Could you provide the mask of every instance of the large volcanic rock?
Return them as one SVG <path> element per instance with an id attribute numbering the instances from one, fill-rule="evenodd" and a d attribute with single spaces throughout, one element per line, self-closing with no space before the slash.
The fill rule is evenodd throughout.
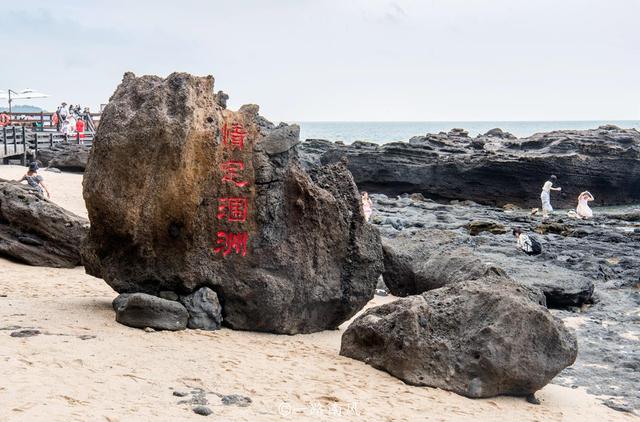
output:
<path id="1" fill-rule="evenodd" d="M 34 189 L 24 185 L 0 179 L 0 255 L 31 265 L 37 266 L 60 267 L 69 268 L 80 265 L 80 246 L 87 233 L 88 221 L 60 207 L 44 198 Z"/>
<path id="2" fill-rule="evenodd" d="M 334 162 L 348 156 L 348 166 L 361 190 L 395 195 L 418 192 L 436 199 L 467 199 L 484 204 L 504 205 L 509 203 L 524 206 L 540 206 L 539 195 L 543 184 L 552 173 L 558 176 L 562 192 L 553 194 L 552 202 L 558 206 L 575 208 L 578 194 L 587 188 L 596 198 L 594 205 L 634 204 L 640 202 L 640 132 L 634 129 L 624 130 L 610 125 L 591 130 L 568 130 L 537 134 L 521 140 L 487 134 L 472 139 L 464 132 L 458 131 L 414 137 L 408 143 L 396 142 L 383 145 L 361 142 L 356 142 L 348 146 L 314 140 L 302 145 L 305 155 L 305 162 L 312 164 L 320 153 L 322 163 Z"/>
<path id="3" fill-rule="evenodd" d="M 206 286 L 215 291 L 222 307 L 224 323 L 233 328 L 295 334 L 334 328 L 352 316 L 372 298 L 382 266 L 382 254 L 378 230 L 365 223 L 356 186 L 346 166 L 339 164 L 316 168 L 310 174 L 300 167 L 297 156 L 298 126 L 275 126 L 257 115 L 258 106 L 244 106 L 237 112 L 228 111 L 215 101 L 212 77 L 196 77 L 178 72 L 164 79 L 152 76 L 136 77 L 128 72 L 103 112 L 84 177 L 84 196 L 92 226 L 82 254 L 87 272 L 102 278 L 118 292 L 141 292 L 157 295 L 162 291 L 173 291 L 182 296 Z"/>
<path id="4" fill-rule="evenodd" d="M 343 334 L 340 355 L 357 359 L 384 370 L 410 384 L 442 388 L 473 398 L 501 395 L 525 395 L 533 393 L 544 386 L 563 369 L 575 361 L 577 354 L 577 341 L 574 333 L 566 328 L 561 321 L 551 315 L 544 306 L 544 298 L 540 293 L 501 278 L 493 279 L 488 278 L 456 284 L 398 300 L 366 311 L 353 322 Z"/>

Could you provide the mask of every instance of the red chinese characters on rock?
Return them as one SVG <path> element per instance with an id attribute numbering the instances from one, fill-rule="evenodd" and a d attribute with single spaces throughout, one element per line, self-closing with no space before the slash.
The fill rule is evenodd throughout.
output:
<path id="1" fill-rule="evenodd" d="M 225 220 L 231 222 L 246 222 L 248 206 L 248 199 L 246 198 L 230 197 L 232 198 L 219 198 L 217 216 L 218 220 Z"/>
<path id="2" fill-rule="evenodd" d="M 248 239 L 248 232 L 237 233 L 233 233 L 221 231 L 217 231 L 217 239 L 216 246 L 214 250 L 215 253 L 222 253 L 223 256 L 226 256 L 233 252 L 242 256 L 246 256 L 247 243 Z"/>
<path id="3" fill-rule="evenodd" d="M 229 182 L 234 184 L 238 187 L 244 187 L 248 185 L 248 181 L 241 180 L 241 176 L 240 172 L 243 172 L 245 167 L 243 162 L 239 161 L 228 161 L 220 165 L 223 175 L 222 182 Z"/>
<path id="4" fill-rule="evenodd" d="M 240 123 L 224 123 L 221 134 L 223 147 L 227 150 L 229 159 L 219 166 L 222 173 L 222 182 L 231 184 L 237 188 L 245 188 L 250 185 L 244 173 L 246 167 L 244 162 L 231 159 L 233 151 L 244 151 L 247 132 Z M 216 216 L 218 223 L 233 223 L 234 228 L 239 224 L 247 224 L 248 210 L 250 205 L 248 198 L 238 195 L 238 196 L 218 198 L 218 203 Z M 225 230 L 219 228 L 216 232 L 216 240 L 213 250 L 215 254 L 220 254 L 224 257 L 230 254 L 246 257 L 249 235 L 247 231 Z"/>
<path id="5" fill-rule="evenodd" d="M 222 136 L 223 144 L 228 145 L 232 150 L 237 149 L 241 151 L 244 149 L 244 143 L 247 133 L 241 125 L 237 123 L 233 123 L 230 127 L 225 123 L 222 130 Z"/>

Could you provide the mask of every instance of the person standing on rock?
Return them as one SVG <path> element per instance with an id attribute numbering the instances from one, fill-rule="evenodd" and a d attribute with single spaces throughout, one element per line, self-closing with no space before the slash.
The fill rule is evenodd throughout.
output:
<path id="1" fill-rule="evenodd" d="M 44 182 L 44 178 L 37 174 L 38 166 L 37 162 L 31 162 L 29 165 L 29 169 L 27 173 L 19 180 L 19 182 L 26 181 L 28 185 L 36 189 L 41 195 L 45 192 L 48 198 L 50 198 L 50 194 Z"/>
<path id="2" fill-rule="evenodd" d="M 372 212 L 372 202 L 370 198 L 369 197 L 367 192 L 363 192 L 362 195 L 362 206 L 365 218 L 366 221 L 369 222 Z"/>
<path id="3" fill-rule="evenodd" d="M 541 196 L 542 208 L 542 215 L 543 219 L 547 218 L 549 213 L 553 212 L 553 208 L 550 201 L 550 191 L 561 191 L 561 187 L 553 187 L 553 184 L 556 183 L 557 179 L 556 175 L 551 175 L 550 179 L 544 183 L 542 190 Z"/>
<path id="4" fill-rule="evenodd" d="M 513 234 L 516 238 L 517 242 L 517 247 L 523 251 L 528 255 L 539 255 L 542 251 L 542 247 L 539 241 L 534 238 L 527 235 L 523 233 L 520 227 L 513 228 Z"/>

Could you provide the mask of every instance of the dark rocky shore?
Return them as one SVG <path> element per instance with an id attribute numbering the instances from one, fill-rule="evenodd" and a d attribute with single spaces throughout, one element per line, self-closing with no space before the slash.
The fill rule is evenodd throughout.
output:
<path id="1" fill-rule="evenodd" d="M 322 140 L 308 140 L 302 145 L 303 160 L 309 163 L 327 163 L 337 161 L 344 157 L 348 158 L 348 167 L 361 190 L 392 195 L 407 193 L 421 193 L 433 199 L 470 200 L 483 204 L 501 206 L 510 203 L 522 206 L 539 206 L 539 194 L 542 184 L 552 174 L 556 174 L 564 191 L 554 200 L 557 205 L 566 207 L 574 206 L 579 193 L 587 189 L 596 195 L 596 205 L 636 204 L 640 199 L 640 132 L 608 125 L 592 130 L 567 130 L 536 134 L 530 137 L 519 139 L 497 128 L 472 139 L 463 129 L 455 129 L 450 132 L 413 137 L 407 142 L 395 142 L 382 145 L 364 142 L 355 142 L 349 146 Z"/>
<path id="2" fill-rule="evenodd" d="M 384 245 L 393 245 L 400 250 L 411 250 L 413 244 L 422 242 L 422 262 L 432 256 L 466 248 L 488 268 L 498 268 L 517 281 L 539 288 L 546 294 L 548 305 L 557 316 L 576 329 L 579 353 L 576 363 L 562 372 L 553 382 L 571 387 L 582 386 L 594 394 L 621 397 L 611 406 L 629 410 L 640 408 L 640 396 L 637 388 L 640 383 L 640 315 L 637 310 L 640 302 L 640 211 L 625 213 L 596 211 L 596 217 L 589 221 L 574 220 L 559 213 L 546 223 L 523 209 L 506 209 L 483 206 L 470 202 L 438 203 L 418 195 L 390 198 L 384 195 L 372 195 L 375 210 L 371 222 L 380 229 Z M 510 229 L 516 225 L 533 232 L 543 244 L 543 255 L 528 256 L 517 249 Z M 485 229 L 476 235 L 471 234 L 477 226 Z"/>
<path id="3" fill-rule="evenodd" d="M 640 209 L 632 206 L 598 210 L 599 205 L 640 204 L 640 132 L 604 126 L 594 130 L 545 132 L 521 140 L 498 129 L 472 139 L 462 130 L 416 137 L 405 143 L 376 144 L 357 142 L 348 146 L 323 140 L 308 140 L 301 145 L 301 158 L 308 167 L 339 161 L 346 163 L 360 189 L 370 193 L 374 203 L 372 222 L 381 232 L 385 257 L 384 288 L 397 295 L 406 296 L 470 279 L 504 276 L 541 290 L 554 314 L 576 330 L 579 354 L 575 364 L 561 372 L 552 382 L 571 387 L 586 387 L 590 393 L 613 397 L 604 403 L 617 410 L 635 412 L 640 408 L 640 323 Z M 554 205 L 574 208 L 579 191 L 589 189 L 596 197 L 594 219 L 586 221 L 568 217 L 563 210 L 544 222 L 524 207 L 539 207 L 539 194 L 542 184 L 550 174 L 558 174 L 563 191 L 554 198 Z M 518 226 L 537 237 L 544 246 L 540 256 L 528 256 L 516 249 L 511 230 Z"/>

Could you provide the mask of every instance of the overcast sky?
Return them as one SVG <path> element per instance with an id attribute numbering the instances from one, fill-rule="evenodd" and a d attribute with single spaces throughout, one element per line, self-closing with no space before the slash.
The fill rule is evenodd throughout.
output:
<path id="1" fill-rule="evenodd" d="M 2 23 L 3 45 L 7 46 L 0 67 L 0 88 L 36 88 L 52 95 L 51 99 L 24 102 L 49 108 L 62 101 L 95 107 L 106 102 L 125 73 L 166 75 L 177 70 L 202 75 L 213 74 L 217 88 L 229 93 L 231 109 L 246 103 L 258 103 L 264 116 L 274 121 L 337 120 L 390 120 L 413 121 L 465 120 L 547 120 L 640 119 L 640 0 L 428 0 L 412 1 L 342 0 L 148 1 L 120 0 L 100 1 L 31 0 L 24 2 L 3 2 Z"/>

